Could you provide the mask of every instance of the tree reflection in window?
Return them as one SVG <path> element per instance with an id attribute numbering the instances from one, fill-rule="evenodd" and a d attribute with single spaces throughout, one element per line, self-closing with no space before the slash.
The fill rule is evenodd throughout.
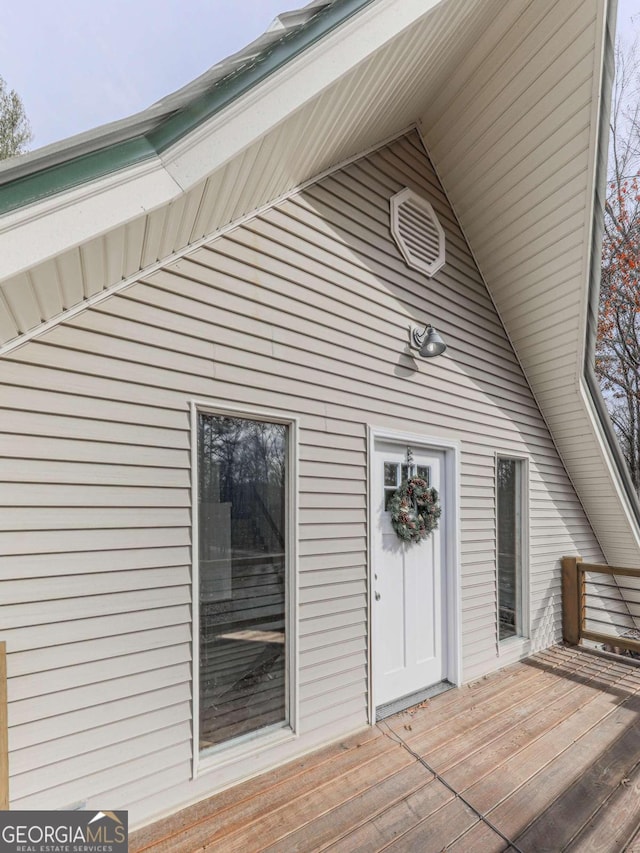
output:
<path id="1" fill-rule="evenodd" d="M 200 572 L 200 726 L 201 750 L 272 724 L 286 722 L 285 614 L 287 426 L 276 423 L 198 413 L 199 568 Z"/>

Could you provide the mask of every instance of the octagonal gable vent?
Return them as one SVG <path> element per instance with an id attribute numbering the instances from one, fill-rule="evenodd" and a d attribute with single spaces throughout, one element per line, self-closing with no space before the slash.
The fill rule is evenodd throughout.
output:
<path id="1" fill-rule="evenodd" d="M 422 272 L 431 277 L 445 264 L 445 238 L 443 229 L 430 203 L 407 187 L 391 197 L 391 229 L 395 240 L 408 266 Z"/>

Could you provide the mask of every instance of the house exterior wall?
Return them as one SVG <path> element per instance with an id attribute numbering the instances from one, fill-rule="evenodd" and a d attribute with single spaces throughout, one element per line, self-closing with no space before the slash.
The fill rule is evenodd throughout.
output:
<path id="1" fill-rule="evenodd" d="M 8 646 L 11 792 L 12 808 L 64 808 L 80 802 L 90 807 L 129 808 L 132 826 L 367 724 L 367 426 L 458 440 L 461 450 L 462 661 L 465 682 L 509 662 L 496 639 L 495 452 L 526 456 L 529 461 L 531 649 L 547 647 L 560 637 L 560 556 L 576 552 L 595 562 L 603 558 L 458 225 L 417 136 L 413 132 L 333 174 L 222 237 L 11 353 L 2 363 L 0 442 L 2 462 L 2 635 Z M 190 404 L 194 398 L 299 418 L 298 643 L 299 737 L 191 778 L 191 461 Z M 447 233 L 447 263 L 433 280 L 407 268 L 389 232 L 389 197 L 406 185 L 427 196 Z M 408 324 L 432 322 L 450 346 L 445 356 L 417 362 L 407 352 Z"/>

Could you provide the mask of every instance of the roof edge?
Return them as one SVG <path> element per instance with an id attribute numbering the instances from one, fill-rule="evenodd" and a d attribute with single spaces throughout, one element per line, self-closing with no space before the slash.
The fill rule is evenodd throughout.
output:
<path id="1" fill-rule="evenodd" d="M 0 359 L 46 333 L 57 326 L 70 320 L 79 314 L 132 286 L 156 272 L 176 262 L 202 247 L 207 246 L 288 199 L 297 195 L 336 172 L 418 129 L 416 124 L 412 123 L 389 136 L 375 142 L 371 146 L 337 162 L 261 206 L 237 217 L 213 232 L 207 234 L 136 271 L 105 289 L 97 292 L 30 329 L 5 342 L 0 344 Z"/>
<path id="2" fill-rule="evenodd" d="M 160 155 L 213 116 L 220 112 L 340 25 L 376 0 L 337 0 L 316 13 L 307 21 L 268 45 L 263 52 L 227 75 L 213 82 L 209 90 L 201 92 L 203 75 L 186 86 L 132 117 L 104 125 L 100 134 L 90 131 L 44 149 L 42 156 L 27 155 L 27 162 L 20 157 L 6 169 L 0 171 L 0 216 L 30 204 L 58 194 Z M 176 105 L 176 97 L 183 102 Z"/>
<path id="3" fill-rule="evenodd" d="M 592 410 L 600 426 L 611 457 L 612 466 L 636 525 L 636 535 L 640 540 L 640 500 L 635 489 L 595 373 L 595 350 L 598 325 L 602 243 L 604 230 L 604 205 L 606 196 L 609 136 L 609 122 L 613 83 L 615 75 L 615 41 L 617 10 L 617 0 L 608 0 L 605 27 L 597 143 L 598 149 L 594 180 L 593 224 L 590 257 L 585 347 L 583 374 L 586 395 Z"/>

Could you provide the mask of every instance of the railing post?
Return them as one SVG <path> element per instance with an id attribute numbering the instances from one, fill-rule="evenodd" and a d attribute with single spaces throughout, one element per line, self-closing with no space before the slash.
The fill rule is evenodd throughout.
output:
<path id="1" fill-rule="evenodd" d="M 9 773 L 8 750 L 8 721 L 7 698 L 7 676 L 6 653 L 6 642 L 0 642 L 0 810 L 9 810 Z"/>
<path id="2" fill-rule="evenodd" d="M 582 561 L 582 557 L 562 557 L 562 612 L 563 638 L 568 644 L 579 645 L 583 623 L 583 576 L 576 566 Z"/>

